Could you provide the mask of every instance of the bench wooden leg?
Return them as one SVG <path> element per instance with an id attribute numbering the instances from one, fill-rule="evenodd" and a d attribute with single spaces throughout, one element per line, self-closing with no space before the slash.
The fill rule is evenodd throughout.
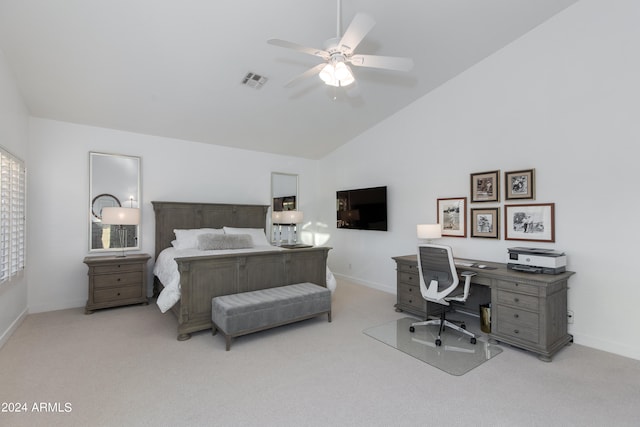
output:
<path id="1" fill-rule="evenodd" d="M 232 338 L 230 335 L 226 335 L 226 351 L 229 351 L 231 346 Z"/>
<path id="2" fill-rule="evenodd" d="M 332 320 L 332 315 L 330 310 L 327 314 L 328 314 L 328 322 L 331 322 Z"/>

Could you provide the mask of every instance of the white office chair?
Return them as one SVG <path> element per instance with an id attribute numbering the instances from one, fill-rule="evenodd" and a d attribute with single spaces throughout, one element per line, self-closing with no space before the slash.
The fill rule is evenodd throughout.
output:
<path id="1" fill-rule="evenodd" d="M 463 288 L 459 290 L 459 280 L 454 261 L 451 247 L 442 245 L 430 244 L 420 244 L 418 248 L 418 267 L 420 279 L 420 288 L 422 296 L 425 300 L 446 306 L 450 306 L 450 301 L 465 302 L 469 294 L 471 279 L 476 273 L 467 271 L 460 273 L 465 279 Z M 415 332 L 415 326 L 432 325 L 439 325 L 439 331 L 435 343 L 437 347 L 442 344 L 441 335 L 446 326 L 469 336 L 472 344 L 476 344 L 476 338 L 474 334 L 461 327 L 445 319 L 446 308 L 442 308 L 440 319 L 415 322 L 410 327 L 410 332 Z"/>

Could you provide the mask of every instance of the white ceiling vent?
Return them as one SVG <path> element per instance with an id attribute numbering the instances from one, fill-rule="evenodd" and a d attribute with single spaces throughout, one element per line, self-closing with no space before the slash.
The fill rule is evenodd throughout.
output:
<path id="1" fill-rule="evenodd" d="M 242 82 L 243 84 L 253 88 L 258 89 L 262 87 L 266 82 L 268 80 L 266 77 L 258 75 L 254 73 L 250 72 L 248 72 L 246 76 L 243 78 Z"/>

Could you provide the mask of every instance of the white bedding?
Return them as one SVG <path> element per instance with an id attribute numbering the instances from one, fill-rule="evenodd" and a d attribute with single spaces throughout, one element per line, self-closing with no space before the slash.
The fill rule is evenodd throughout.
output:
<path id="1" fill-rule="evenodd" d="M 257 246 L 247 249 L 221 250 L 213 250 L 205 251 L 197 249 L 178 249 L 171 247 L 164 249 L 159 255 L 155 263 L 153 274 L 157 276 L 164 286 L 158 297 L 156 302 L 162 313 L 164 313 L 172 307 L 180 298 L 180 276 L 175 258 L 208 255 L 238 254 L 243 253 L 271 251 L 282 251 L 287 249 L 269 245 L 267 246 Z M 327 286 L 333 294 L 336 287 L 336 282 L 334 276 L 327 267 Z"/>

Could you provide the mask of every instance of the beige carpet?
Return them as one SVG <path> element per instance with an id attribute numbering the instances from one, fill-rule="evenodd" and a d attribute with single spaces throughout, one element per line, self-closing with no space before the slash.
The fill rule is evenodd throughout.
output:
<path id="1" fill-rule="evenodd" d="M 505 346 L 503 353 L 460 377 L 454 377 L 364 335 L 363 329 L 407 316 L 394 311 L 395 296 L 339 280 L 334 300 L 332 324 L 323 317 L 236 339 L 230 352 L 224 351 L 224 338 L 203 332 L 184 342 L 176 341 L 176 321 L 172 314 L 161 314 L 154 304 L 98 311 L 87 317 L 82 308 L 30 315 L 0 351 L 0 402 L 27 403 L 27 413 L 0 412 L 0 426 L 353 426 L 432 425 L 619 426 L 638 425 L 637 403 L 640 397 L 640 362 L 576 345 L 565 347 L 550 364 L 541 362 L 533 354 Z M 32 404 L 45 403 L 53 412 L 33 412 Z"/>

